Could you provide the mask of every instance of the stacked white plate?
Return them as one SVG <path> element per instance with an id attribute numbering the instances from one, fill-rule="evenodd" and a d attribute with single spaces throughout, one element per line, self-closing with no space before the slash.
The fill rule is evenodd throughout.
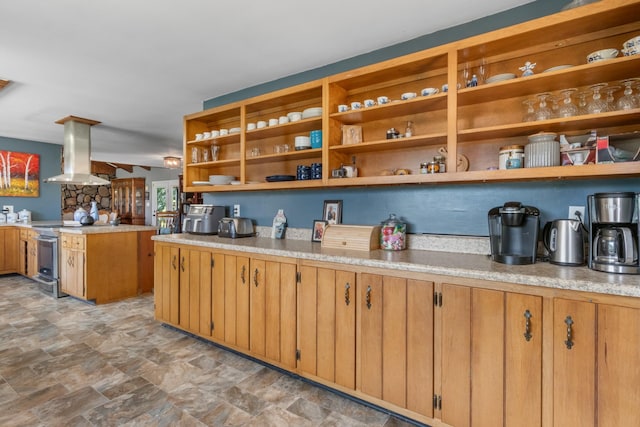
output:
<path id="1" fill-rule="evenodd" d="M 551 72 L 560 70 L 572 67 L 572 65 L 559 65 L 547 69 L 542 72 L 544 73 Z"/>
<path id="2" fill-rule="evenodd" d="M 304 119 L 308 118 L 317 117 L 322 115 L 322 107 L 311 107 L 313 108 L 308 108 L 302 111 L 302 118 Z"/>
<path id="3" fill-rule="evenodd" d="M 488 78 L 485 83 L 493 83 L 508 80 L 513 79 L 517 76 L 516 75 L 512 73 L 502 73 L 504 74 L 499 74 Z"/>

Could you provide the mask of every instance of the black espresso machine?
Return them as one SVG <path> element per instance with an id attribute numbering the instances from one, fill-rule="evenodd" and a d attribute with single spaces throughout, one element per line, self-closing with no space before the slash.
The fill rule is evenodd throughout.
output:
<path id="1" fill-rule="evenodd" d="M 539 227 L 540 212 L 537 208 L 523 205 L 519 202 L 507 202 L 502 206 L 492 208 L 488 214 L 491 254 L 492 260 L 502 263 L 511 265 L 534 264 L 536 261 Z"/>
<path id="2" fill-rule="evenodd" d="M 182 231 L 186 233 L 195 234 L 202 234 L 209 235 L 218 233 L 218 227 L 219 221 L 227 216 L 228 210 L 226 206 L 217 206 L 206 204 L 191 204 L 187 214 L 184 218 L 182 224 Z"/>

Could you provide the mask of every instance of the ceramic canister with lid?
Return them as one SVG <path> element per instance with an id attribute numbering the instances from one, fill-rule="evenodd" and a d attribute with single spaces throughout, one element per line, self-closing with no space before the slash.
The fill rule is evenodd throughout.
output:
<path id="1" fill-rule="evenodd" d="M 506 146 L 500 147 L 499 154 L 499 169 L 509 169 L 522 168 L 524 165 L 524 147 L 521 145 L 510 145 Z"/>
<path id="2" fill-rule="evenodd" d="M 530 136 L 528 136 L 529 142 L 525 147 L 525 168 L 536 167 L 560 166 L 560 144 L 555 139 L 558 134 L 550 132 L 541 132 Z"/>
<path id="3" fill-rule="evenodd" d="M 380 238 L 380 249 L 397 251 L 398 250 L 404 250 L 406 247 L 406 224 L 399 219 L 395 214 L 390 214 L 389 218 L 388 218 L 381 223 Z"/>

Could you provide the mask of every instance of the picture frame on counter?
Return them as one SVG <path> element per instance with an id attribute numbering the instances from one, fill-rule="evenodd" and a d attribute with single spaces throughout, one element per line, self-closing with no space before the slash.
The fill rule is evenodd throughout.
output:
<path id="1" fill-rule="evenodd" d="M 328 221 L 324 220 L 314 220 L 313 223 L 312 230 L 312 234 L 311 241 L 314 242 L 321 242 L 324 235 L 324 232 L 328 223 Z"/>
<path id="2" fill-rule="evenodd" d="M 323 216 L 323 220 L 327 221 L 327 224 L 341 224 L 342 220 L 342 200 L 324 200 Z"/>

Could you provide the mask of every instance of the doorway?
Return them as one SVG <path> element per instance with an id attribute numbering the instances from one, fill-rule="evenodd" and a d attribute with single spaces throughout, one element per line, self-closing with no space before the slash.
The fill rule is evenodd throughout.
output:
<path id="1" fill-rule="evenodd" d="M 152 225 L 154 226 L 158 225 L 156 221 L 158 212 L 178 211 L 179 193 L 179 184 L 178 180 L 165 180 L 161 181 L 153 181 L 152 184 L 151 200 L 152 204 L 151 208 L 152 212 Z"/>

